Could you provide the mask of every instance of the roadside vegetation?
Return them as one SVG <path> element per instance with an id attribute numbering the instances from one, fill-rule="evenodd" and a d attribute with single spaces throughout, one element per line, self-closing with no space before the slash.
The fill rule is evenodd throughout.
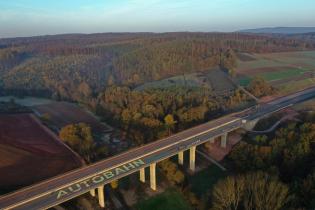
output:
<path id="1" fill-rule="evenodd" d="M 76 152 L 88 163 L 94 162 L 103 158 L 108 154 L 108 150 L 106 146 L 101 146 L 96 144 L 93 137 L 92 130 L 90 126 L 84 123 L 79 123 L 77 124 L 71 124 L 66 126 L 62 128 L 59 134 L 60 139 L 64 141 L 67 144 Z"/>

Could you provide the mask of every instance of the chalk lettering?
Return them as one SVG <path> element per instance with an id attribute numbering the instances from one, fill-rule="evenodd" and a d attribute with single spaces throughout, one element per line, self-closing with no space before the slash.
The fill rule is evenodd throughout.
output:
<path id="1" fill-rule="evenodd" d="M 137 167 L 141 166 L 145 164 L 140 158 L 139 160 L 133 161 L 133 164 Z"/>
<path id="2" fill-rule="evenodd" d="M 127 171 L 132 170 L 130 169 L 135 169 L 135 166 L 131 163 L 127 163 L 129 164 L 123 165 L 123 168 Z"/>
<path id="3" fill-rule="evenodd" d="M 104 177 L 102 176 L 95 176 L 92 178 L 92 182 L 96 184 L 104 181 Z"/>
<path id="4" fill-rule="evenodd" d="M 68 194 L 66 191 L 62 190 L 61 190 L 58 192 L 57 199 L 59 199 L 64 196 Z"/>
<path id="5" fill-rule="evenodd" d="M 109 171 L 102 174 L 104 175 L 106 179 L 110 179 L 110 178 L 114 177 L 114 175 L 112 171 Z"/>
<path id="6" fill-rule="evenodd" d="M 127 172 L 133 169 L 135 169 L 144 165 L 145 165 L 144 161 L 140 159 L 125 164 L 120 166 L 121 167 L 114 168 L 101 174 L 96 175 L 88 179 L 87 180 L 72 184 L 72 185 L 64 189 L 58 191 L 57 194 L 57 199 L 59 199 L 69 195 L 71 193 L 80 192 L 78 191 L 85 190 L 82 188 L 87 188 L 93 186 L 93 184 L 98 184 L 107 180 L 114 178 L 117 176 Z"/>
<path id="7" fill-rule="evenodd" d="M 84 187 L 89 187 L 91 185 L 88 184 L 88 180 L 82 182 L 79 184 L 84 184 L 86 186 Z"/>
<path id="8" fill-rule="evenodd" d="M 78 189 L 73 189 L 73 186 L 71 186 L 68 188 L 70 192 L 77 192 L 81 190 L 81 188 L 80 184 L 75 184 L 74 186 Z"/>
<path id="9" fill-rule="evenodd" d="M 120 168 L 116 168 L 115 171 L 116 176 L 122 173 L 126 173 L 125 172 L 124 170 Z"/>

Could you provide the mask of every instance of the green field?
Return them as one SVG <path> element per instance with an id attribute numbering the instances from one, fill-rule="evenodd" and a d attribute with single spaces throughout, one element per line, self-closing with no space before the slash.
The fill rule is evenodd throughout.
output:
<path id="1" fill-rule="evenodd" d="M 240 85 L 245 86 L 247 86 L 254 77 L 261 77 L 265 79 L 265 80 L 269 82 L 271 81 L 288 79 L 303 75 L 304 73 L 308 72 L 308 70 L 295 68 L 288 68 L 284 70 L 277 70 L 275 67 L 275 71 L 262 73 L 256 74 L 251 77 L 247 76 L 243 76 L 239 81 Z"/>
<path id="2" fill-rule="evenodd" d="M 198 73 L 193 73 L 191 74 L 181 75 L 172 77 L 157 81 L 149 82 L 146 83 L 136 88 L 136 90 L 140 90 L 139 91 L 152 88 L 161 88 L 178 87 L 185 87 L 183 86 L 190 87 L 198 87 L 202 85 L 200 81 L 200 78 Z"/>
<path id="3" fill-rule="evenodd" d="M 218 180 L 224 178 L 226 175 L 227 177 L 227 172 L 222 171 L 221 169 L 214 165 L 212 165 L 206 169 L 201 171 L 201 172 L 195 174 L 194 176 L 190 177 L 189 183 L 191 184 L 191 188 L 194 193 L 199 197 L 200 197 L 205 194 L 212 188 L 214 184 L 216 184 Z"/>
<path id="4" fill-rule="evenodd" d="M 306 75 L 303 79 L 303 74 L 307 73 L 311 73 L 315 72 L 315 51 L 307 51 L 305 52 L 289 52 L 279 53 L 257 54 L 250 55 L 256 58 L 256 60 L 244 61 L 239 61 L 239 65 L 236 71 L 238 75 L 238 80 L 240 85 L 245 86 L 249 84 L 251 80 L 255 77 L 263 77 L 266 81 L 271 82 L 279 88 L 284 88 L 286 93 L 286 90 L 291 88 L 300 89 L 306 86 L 309 86 L 311 82 L 305 79 L 310 79 L 310 77 Z M 279 85 L 278 83 L 273 81 L 279 81 Z M 290 87 L 286 87 L 289 85 Z"/>
<path id="5" fill-rule="evenodd" d="M 313 78 L 310 78 L 306 79 L 297 81 L 293 81 L 283 85 L 281 85 L 277 87 L 280 94 L 284 94 L 284 95 L 296 92 L 298 90 L 300 90 L 314 86 L 315 86 L 315 79 Z"/>
<path id="6" fill-rule="evenodd" d="M 248 77 L 244 77 L 246 76 L 243 77 L 238 80 L 239 85 L 244 86 L 250 85 L 249 84 L 252 79 Z"/>
<path id="7" fill-rule="evenodd" d="M 44 98 L 32 97 L 26 97 L 20 98 L 13 96 L 1 96 L 0 98 L 0 102 L 8 102 L 12 99 L 18 104 L 25 106 L 31 106 L 40 105 L 49 104 L 55 101 L 48 99 Z"/>
<path id="8" fill-rule="evenodd" d="M 188 203 L 183 197 L 180 193 L 174 190 L 168 190 L 163 193 L 145 200 L 139 202 L 135 207 L 136 210 L 192 210 L 192 209 Z"/>
<path id="9" fill-rule="evenodd" d="M 265 80 L 269 81 L 285 79 L 294 77 L 299 76 L 306 72 L 307 72 L 307 70 L 301 69 L 286 69 L 288 70 L 277 71 L 265 73 L 260 74 L 259 76 L 263 77 Z"/>
<path id="10" fill-rule="evenodd" d="M 223 71 L 218 68 L 214 68 L 203 72 L 192 73 L 188 74 L 171 77 L 162 80 L 151 82 L 146 83 L 137 87 L 136 86 L 136 90 L 142 91 L 143 90 L 153 88 L 159 88 L 182 87 L 201 87 L 208 88 L 216 92 L 220 92 L 227 91 L 235 89 L 234 85 L 231 82 Z"/>

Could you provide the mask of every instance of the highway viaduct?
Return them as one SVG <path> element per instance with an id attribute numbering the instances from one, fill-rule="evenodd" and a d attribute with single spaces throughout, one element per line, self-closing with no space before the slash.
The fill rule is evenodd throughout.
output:
<path id="1" fill-rule="evenodd" d="M 0 208 L 5 210 L 10 209 L 19 210 L 34 209 L 46 209 L 55 206 L 85 193 L 90 193 L 92 197 L 97 194 L 100 206 L 105 208 L 104 186 L 115 180 L 119 179 L 133 173 L 139 173 L 139 178 L 141 182 L 146 182 L 145 168 L 149 168 L 149 181 L 151 189 L 156 191 L 156 163 L 173 156 L 178 156 L 178 164 L 184 165 L 184 152 L 189 152 L 189 167 L 191 171 L 195 171 L 196 147 L 207 142 L 212 141 L 216 138 L 220 137 L 222 147 L 226 147 L 228 133 L 237 129 L 247 127 L 252 127 L 257 120 L 270 114 L 281 110 L 293 105 L 310 99 L 315 97 L 315 87 L 262 104 L 252 107 L 241 112 L 231 114 L 184 131 L 171 136 L 140 147 L 135 148 L 88 166 L 80 168 L 6 195 L 0 197 Z"/>

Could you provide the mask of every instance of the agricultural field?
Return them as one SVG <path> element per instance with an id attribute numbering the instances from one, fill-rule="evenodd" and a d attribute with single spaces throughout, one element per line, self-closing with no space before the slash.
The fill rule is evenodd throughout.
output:
<path id="1" fill-rule="evenodd" d="M 43 126 L 39 120 L 32 114 L 0 114 L 0 166 L 1 170 L 0 177 L 0 194 L 8 192 L 15 189 L 35 183 L 82 166 L 81 158 L 78 156 L 57 138 L 50 130 Z"/>
<path id="2" fill-rule="evenodd" d="M 112 131 L 112 128 L 108 125 L 104 123 L 100 122 L 100 120 L 95 115 L 84 108 L 76 104 L 72 103 L 64 102 L 60 102 L 44 98 L 32 97 L 26 97 L 20 98 L 12 96 L 0 96 L 0 102 L 10 102 L 12 99 L 17 104 L 27 107 L 34 111 L 37 114 L 41 116 L 45 115 L 51 123 L 55 126 L 57 130 L 69 124 L 79 123 L 81 122 L 89 124 L 93 129 L 94 131 L 103 133 Z"/>
<path id="3" fill-rule="evenodd" d="M 44 98 L 30 97 L 25 97 L 21 98 L 13 96 L 1 96 L 0 98 L 0 102 L 10 102 L 8 101 L 14 100 L 14 102 L 23 106 L 28 106 L 26 107 L 38 105 L 48 104 L 53 102 L 53 100 L 48 99 Z"/>
<path id="4" fill-rule="evenodd" d="M 235 89 L 233 83 L 229 80 L 224 72 L 218 68 L 214 68 L 207 71 L 176 76 L 157 81 L 145 83 L 145 84 L 137 87 L 136 90 L 140 91 L 145 89 L 154 88 L 159 88 L 180 87 L 204 87 L 208 88 L 212 90 L 216 93 L 219 94 L 223 92 L 228 91 Z"/>
<path id="5" fill-rule="evenodd" d="M 279 53 L 257 54 L 246 54 L 242 55 L 243 57 L 239 56 L 239 65 L 236 70 L 239 83 L 244 86 L 248 85 L 252 78 L 257 76 L 262 77 L 280 91 L 280 93 L 285 94 L 301 89 L 309 87 L 315 85 L 314 72 L 315 74 L 315 51 L 304 51 L 302 52 L 291 52 Z M 246 56 L 252 59 L 244 59 Z"/>
<path id="6" fill-rule="evenodd" d="M 104 123 L 100 122 L 93 114 L 87 111 L 75 104 L 66 102 L 53 102 L 48 104 L 37 105 L 32 107 L 35 111 L 41 115 L 45 115 L 48 119 L 48 121 L 55 125 L 59 129 L 65 126 L 70 124 L 81 123 L 81 122 L 89 124 L 92 127 L 93 131 L 100 133 L 104 133 L 112 131 L 112 128 Z"/>

